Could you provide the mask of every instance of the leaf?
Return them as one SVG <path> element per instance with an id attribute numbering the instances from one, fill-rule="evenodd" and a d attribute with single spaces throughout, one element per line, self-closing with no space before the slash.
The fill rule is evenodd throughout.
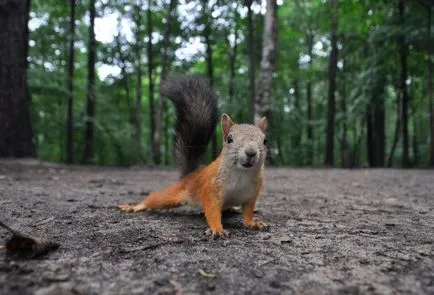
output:
<path id="1" fill-rule="evenodd" d="M 200 269 L 198 269 L 199 274 L 205 277 L 212 278 L 216 277 L 214 276 L 216 275 L 206 273 L 204 270 Z"/>
<path id="2" fill-rule="evenodd" d="M 44 239 L 27 236 L 17 232 L 6 225 L 0 221 L 0 225 L 12 233 L 12 237 L 6 242 L 6 256 L 10 258 L 17 259 L 33 259 L 41 256 L 46 254 L 51 251 L 58 249 L 60 245 L 57 243 L 48 241 Z"/>
<path id="3" fill-rule="evenodd" d="M 360 182 L 356 181 L 353 181 L 351 184 L 352 186 L 357 187 L 361 187 L 361 186 Z"/>

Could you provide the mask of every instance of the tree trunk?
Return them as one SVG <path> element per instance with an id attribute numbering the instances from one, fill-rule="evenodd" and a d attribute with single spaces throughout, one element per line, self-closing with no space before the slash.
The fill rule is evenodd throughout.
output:
<path id="1" fill-rule="evenodd" d="M 270 98 L 272 78 L 274 71 L 276 59 L 276 49 L 277 27 L 276 17 L 277 11 L 277 7 L 276 0 L 267 0 L 266 12 L 264 19 L 264 25 L 263 40 L 261 64 L 261 70 L 258 81 L 257 93 L 255 99 L 254 121 L 258 122 L 262 116 L 270 116 Z"/>
<path id="2" fill-rule="evenodd" d="M 211 37 L 211 22 L 210 17 L 211 13 L 206 9 L 207 1 L 202 1 L 203 5 L 204 13 L 206 13 L 206 20 L 205 24 L 204 35 L 206 47 L 207 74 L 209 81 L 210 85 L 214 87 L 214 76 L 213 57 L 212 59 L 213 51 Z M 211 147 L 212 159 L 216 158 L 218 154 L 217 149 L 217 137 L 214 131 L 211 141 Z"/>
<path id="3" fill-rule="evenodd" d="M 36 155 L 34 144 L 32 140 L 33 134 L 31 126 L 29 110 L 30 96 L 28 92 L 27 80 L 28 24 L 29 17 L 30 1 L 5 0 L 0 2 L 0 25 L 1 29 L 0 40 L 0 147 L 0 157 L 35 157 Z"/>
<path id="4" fill-rule="evenodd" d="M 296 79 L 294 82 L 294 107 L 296 115 L 295 119 L 297 120 L 294 124 L 299 125 L 298 115 L 301 113 L 300 106 L 300 96 L 299 81 Z M 293 146 L 294 150 L 299 151 L 300 146 L 301 142 L 302 133 L 301 132 L 301 128 L 297 128 L 293 135 L 292 142 L 293 140 Z M 302 163 L 303 159 L 301 157 L 297 157 L 296 160 L 296 164 L 298 165 L 302 165 Z"/>
<path id="5" fill-rule="evenodd" d="M 121 82 L 125 91 L 128 110 L 131 141 L 135 143 L 135 129 L 134 131 L 135 125 L 135 110 L 133 110 L 132 103 L 130 83 L 129 84 L 128 74 L 126 70 L 126 63 L 127 57 L 124 56 L 122 48 L 121 35 L 122 27 L 120 18 L 118 18 L 117 34 L 115 37 L 116 49 L 119 55 L 120 62 L 119 66 L 121 70 L 121 78 L 122 76 Z"/>
<path id="6" fill-rule="evenodd" d="M 374 149 L 375 167 L 385 167 L 385 109 L 384 92 L 384 88 L 381 88 L 381 94 L 375 98 L 375 107 L 373 116 L 374 122 L 373 138 L 374 142 Z M 377 86 L 382 87 L 387 83 L 382 83 Z"/>
<path id="7" fill-rule="evenodd" d="M 170 142 L 169 123 L 169 115 L 167 109 L 166 109 L 163 116 L 164 118 L 164 130 L 165 136 L 164 140 L 165 152 L 165 164 L 168 165 L 170 164 L 170 155 L 172 155 L 175 153 L 171 153 L 170 150 Z M 167 103 L 165 106 L 165 108 L 167 107 Z"/>
<path id="8" fill-rule="evenodd" d="M 68 88 L 68 95 L 67 118 L 67 127 L 66 134 L 67 132 L 66 151 L 66 162 L 70 164 L 73 162 L 73 109 L 74 87 L 74 74 L 75 68 L 74 64 L 75 56 L 74 46 L 75 36 L 75 18 L 76 0 L 70 0 L 70 4 L 69 35 L 69 42 L 68 65 L 68 74 L 67 78 Z"/>
<path id="9" fill-rule="evenodd" d="M 161 58 L 161 64 L 160 85 L 166 78 L 169 66 L 168 58 L 169 40 L 171 28 L 173 10 L 175 10 L 177 4 L 177 0 L 171 0 L 167 11 L 166 20 L 163 37 L 163 44 Z M 155 112 L 155 126 L 154 139 L 153 141 L 156 147 L 158 147 L 158 151 L 160 151 L 161 142 L 161 138 L 163 122 L 163 112 L 165 108 L 165 103 L 166 99 L 163 95 L 159 95 Z M 158 158 L 157 164 L 161 164 L 161 152 L 159 155 L 155 157 Z M 167 150 L 164 151 L 168 154 Z"/>
<path id="10" fill-rule="evenodd" d="M 337 29 L 338 25 L 337 20 L 337 0 L 330 0 L 330 3 L 332 11 L 332 16 L 330 32 L 331 42 L 331 52 L 329 62 L 329 78 L 328 101 L 327 130 L 326 145 L 325 166 L 334 166 L 334 128 L 335 106 L 335 100 L 337 68 L 337 54 L 338 56 L 337 47 Z"/>
<path id="11" fill-rule="evenodd" d="M 420 158 L 419 146 L 418 139 L 418 126 L 417 121 L 416 110 L 414 106 L 412 106 L 412 123 L 413 127 L 412 138 L 413 161 L 413 166 L 418 166 Z"/>
<path id="12" fill-rule="evenodd" d="M 433 75 L 433 63 L 432 59 L 433 59 L 432 55 L 433 47 L 431 35 L 431 27 L 432 9 L 432 5 L 428 5 L 428 31 L 427 29 L 428 35 L 428 45 L 429 43 L 428 52 L 428 83 L 427 87 L 428 91 L 429 109 L 430 115 L 430 166 L 434 168 L 434 109 L 433 88 L 433 81 L 432 83 Z"/>
<path id="13" fill-rule="evenodd" d="M 87 65 L 88 69 L 87 81 L 88 79 L 87 92 L 87 113 L 84 142 L 85 144 L 83 156 L 82 163 L 87 164 L 93 157 L 93 152 L 94 122 L 93 122 L 95 114 L 95 71 L 96 49 L 96 44 L 94 26 L 96 14 L 95 7 L 95 0 L 90 0 L 89 10 L 90 14 L 89 36 L 88 45 L 88 61 Z"/>
<path id="14" fill-rule="evenodd" d="M 374 138 L 373 134 L 374 130 L 374 124 L 372 116 L 372 105 L 370 102 L 367 106 L 366 113 L 366 122 L 367 132 L 366 137 L 367 151 L 367 155 L 369 167 L 374 167 L 376 166 L 375 162 L 374 149 Z"/>
<path id="15" fill-rule="evenodd" d="M 235 86 L 236 66 L 236 62 L 238 51 L 238 34 L 239 26 L 238 11 L 238 6 L 237 4 L 234 10 L 234 18 L 233 20 L 235 24 L 233 33 L 234 35 L 234 44 L 232 48 L 229 48 L 229 69 L 230 67 L 229 76 L 229 85 L 228 90 L 229 102 L 232 103 L 234 98 L 235 92 Z"/>
<path id="16" fill-rule="evenodd" d="M 341 102 L 342 124 L 342 128 L 341 149 L 340 147 L 341 153 L 341 166 L 344 168 L 350 168 L 350 165 L 348 155 L 348 144 L 347 133 L 348 129 L 347 118 L 347 101 L 346 76 L 348 67 L 347 64 L 347 60 L 344 60 L 343 65 L 344 63 L 344 66 L 342 72 L 342 91 Z"/>
<path id="17" fill-rule="evenodd" d="M 381 73 L 375 79 L 376 81 L 373 86 L 370 101 L 367 107 L 367 146 L 369 166 L 372 167 L 384 167 L 385 163 L 385 116 L 384 85 L 386 85 L 386 81 L 384 80 L 385 74 Z M 377 64 L 376 67 L 380 67 L 382 66 Z"/>
<path id="18" fill-rule="evenodd" d="M 249 84 L 250 98 L 248 102 L 249 110 L 249 114 L 251 123 L 254 123 L 254 116 L 255 94 L 255 49 L 254 38 L 253 15 L 251 7 L 253 0 L 246 0 L 246 5 L 248 10 L 247 15 L 247 22 L 248 38 L 247 42 L 248 46 L 248 70 Z"/>
<path id="19" fill-rule="evenodd" d="M 140 1 L 136 4 L 133 18 L 135 23 L 135 43 L 134 47 L 135 63 L 136 84 L 135 95 L 135 99 L 133 115 L 134 135 L 135 149 L 135 153 L 141 163 L 145 162 L 145 158 L 143 154 L 142 135 L 142 115 L 143 111 L 142 106 L 142 97 L 143 93 L 142 86 L 142 66 L 141 62 L 142 58 L 141 51 L 142 47 L 141 43 L 142 37 L 141 31 L 142 19 L 141 11 L 142 5 L 142 1 Z M 152 121 L 153 110 L 150 110 L 150 115 Z M 152 146 L 152 140 L 151 143 Z"/>
<path id="20" fill-rule="evenodd" d="M 307 94 L 307 118 L 308 122 L 307 127 L 308 152 L 307 159 L 307 165 L 313 165 L 313 130 L 312 121 L 313 117 L 312 94 L 312 82 L 311 73 L 310 73 L 307 84 L 307 88 L 306 92 Z M 310 58 L 309 63 L 309 70 L 312 71 L 313 59 L 313 45 L 314 37 L 311 29 L 306 38 L 307 39 L 308 53 Z"/>
<path id="21" fill-rule="evenodd" d="M 400 134 L 401 118 L 400 120 L 401 114 L 401 95 L 399 92 L 397 95 L 397 103 L 396 101 L 397 109 L 397 115 L 395 128 L 394 137 L 391 149 L 387 163 L 387 167 L 392 167 L 393 158 L 398 141 L 399 141 Z"/>
<path id="22" fill-rule="evenodd" d="M 402 32 L 399 38 L 400 58 L 401 69 L 400 76 L 401 106 L 401 112 L 402 121 L 401 119 L 402 129 L 401 127 L 402 133 L 403 150 L 402 159 L 402 165 L 405 167 L 409 167 L 409 145 L 408 122 L 408 109 L 409 99 L 406 81 L 407 81 L 407 63 L 408 49 L 404 34 Z M 402 30 L 405 24 L 404 9 L 405 11 L 405 0 L 399 0 L 399 11 L 400 23 L 402 27 L 401 30 Z"/>
<path id="23" fill-rule="evenodd" d="M 154 92 L 153 69 L 153 56 L 152 33 L 153 31 L 151 13 L 152 0 L 148 0 L 147 18 L 148 36 L 148 73 L 149 95 L 149 103 L 150 125 L 150 132 L 152 155 L 152 159 L 155 164 L 159 164 L 161 159 L 160 148 L 159 144 L 157 145 L 155 141 L 155 124 L 154 101 Z"/>

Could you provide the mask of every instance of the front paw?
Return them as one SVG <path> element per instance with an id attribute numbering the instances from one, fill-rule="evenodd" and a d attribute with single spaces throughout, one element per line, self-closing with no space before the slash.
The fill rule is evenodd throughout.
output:
<path id="1" fill-rule="evenodd" d="M 142 204 L 134 205 L 123 204 L 125 205 L 119 205 L 118 207 L 122 212 L 133 213 L 137 213 L 137 212 L 145 210 L 146 208 L 147 207 Z"/>
<path id="2" fill-rule="evenodd" d="M 248 223 L 244 223 L 244 226 L 250 229 L 258 230 L 262 230 L 264 231 L 269 230 L 269 226 L 265 223 L 261 221 L 252 221 Z"/>
<path id="3" fill-rule="evenodd" d="M 212 239 L 227 238 L 230 236 L 230 232 L 226 230 L 218 231 L 210 229 L 208 229 L 205 231 L 205 235 L 206 235 L 212 238 Z"/>

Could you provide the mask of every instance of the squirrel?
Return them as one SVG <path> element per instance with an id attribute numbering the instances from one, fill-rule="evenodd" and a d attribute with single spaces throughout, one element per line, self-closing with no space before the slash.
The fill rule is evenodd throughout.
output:
<path id="1" fill-rule="evenodd" d="M 226 113 L 221 115 L 221 125 L 223 137 L 223 147 L 221 153 L 215 160 L 205 167 L 200 167 L 201 159 L 214 132 L 218 121 L 218 111 L 216 94 L 208 82 L 197 76 L 177 76 L 166 79 L 160 87 L 160 93 L 170 99 L 175 106 L 177 116 L 175 144 L 175 157 L 177 166 L 181 173 L 180 180 L 160 191 L 150 193 L 143 201 L 135 205 L 118 205 L 123 212 L 137 212 L 149 209 L 159 209 L 175 207 L 187 204 L 201 206 L 203 210 L 209 228 L 204 232 L 213 238 L 227 237 L 230 233 L 222 228 L 222 211 L 237 206 L 241 206 L 243 215 L 243 222 L 245 227 L 260 230 L 269 228 L 264 222 L 253 220 L 255 204 L 263 187 L 264 179 L 264 163 L 267 151 L 266 126 L 266 117 L 262 117 L 256 125 L 234 123 Z"/>

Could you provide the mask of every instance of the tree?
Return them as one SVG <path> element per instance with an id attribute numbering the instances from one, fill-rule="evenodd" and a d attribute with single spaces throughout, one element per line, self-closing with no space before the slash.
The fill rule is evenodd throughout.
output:
<path id="1" fill-rule="evenodd" d="M 326 146 L 325 165 L 330 166 L 334 166 L 334 133 L 335 101 L 335 95 L 337 87 L 336 79 L 337 73 L 337 58 L 338 54 L 337 43 L 337 30 L 338 24 L 337 17 L 337 0 L 329 0 L 332 12 L 331 18 L 330 31 L 331 51 L 329 61 L 329 78 L 328 95 L 328 99 L 327 106 L 328 104 L 327 119 Z"/>
<path id="2" fill-rule="evenodd" d="M 160 164 L 160 146 L 156 145 L 155 138 L 155 124 L 154 91 L 153 68 L 154 67 L 153 62 L 153 55 L 152 34 L 153 30 L 152 23 L 151 12 L 152 0 L 148 0 L 147 18 L 148 36 L 148 40 L 147 44 L 148 48 L 148 75 L 149 93 L 148 100 L 149 98 L 150 121 L 150 129 L 151 147 L 153 159 L 153 163 Z"/>
<path id="3" fill-rule="evenodd" d="M 135 123 L 135 110 L 133 110 L 132 105 L 131 89 L 130 85 L 129 76 L 127 72 L 127 61 L 130 56 L 130 52 L 122 50 L 123 46 L 123 38 L 121 33 L 122 29 L 121 19 L 119 16 L 118 20 L 117 33 L 114 39 L 115 43 L 116 56 L 119 58 L 117 64 L 121 70 L 120 75 L 121 73 L 121 79 L 120 83 L 125 91 L 125 98 L 127 106 L 128 114 L 129 126 L 131 137 L 131 142 L 136 142 L 135 129 L 136 128 Z"/>
<path id="4" fill-rule="evenodd" d="M 163 42 L 161 56 L 161 62 L 160 85 L 166 78 L 169 66 L 169 48 L 171 28 L 173 20 L 173 12 L 175 9 L 177 4 L 177 0 L 170 0 L 169 6 L 167 10 L 166 19 L 163 36 Z M 163 111 L 165 107 L 165 96 L 159 95 L 155 112 L 155 126 L 154 139 L 153 139 L 155 146 L 160 147 L 161 145 L 161 136 L 163 132 L 162 128 L 163 124 Z M 160 149 L 158 149 L 158 155 L 155 155 L 156 162 L 157 164 L 161 163 L 161 156 Z"/>
<path id="5" fill-rule="evenodd" d="M 185 74 L 204 73 L 217 90 L 221 111 L 230 112 L 236 121 L 252 123 L 255 113 L 262 115 L 255 106 L 255 100 L 271 114 L 270 154 L 277 163 L 284 165 L 314 165 L 321 161 L 349 167 L 360 165 L 383 166 L 386 146 L 388 163 L 423 167 L 434 163 L 434 138 L 434 118 L 432 86 L 432 57 L 431 0 L 363 1 L 314 0 L 278 1 L 276 61 L 271 72 L 263 53 L 273 45 L 264 25 L 265 1 L 249 0 L 231 2 L 195 0 L 177 8 L 177 0 L 152 1 L 134 0 L 95 1 L 95 32 L 98 42 L 94 51 L 89 50 L 96 42 L 88 41 L 90 0 L 84 2 L 86 7 L 73 0 L 62 1 L 32 1 L 28 64 L 29 92 L 33 95 L 29 109 L 35 134 L 33 139 L 41 160 L 74 162 L 81 161 L 85 151 L 92 150 L 88 161 L 99 164 L 169 163 L 175 112 L 155 88 L 166 76 L 169 71 Z M 118 29 L 100 31 L 97 25 L 109 23 L 114 18 L 118 20 Z M 263 93 L 264 76 L 269 89 Z M 93 128 L 90 142 L 88 136 L 89 126 Z M 0 131 L 5 130 L 3 114 Z M 92 84 L 89 79 L 93 70 L 95 76 Z M 213 149 L 215 154 L 218 141 L 214 141 Z M 6 143 L 1 134 L 0 145 Z"/>
<path id="6" fill-rule="evenodd" d="M 293 84 L 294 86 L 294 94 L 293 92 L 294 100 L 293 104 L 296 112 L 299 112 L 300 108 L 301 100 L 299 81 L 298 79 L 295 79 Z M 301 128 L 297 128 L 297 130 L 293 133 L 292 138 L 292 145 L 293 143 L 294 150 L 298 151 L 300 148 L 302 136 Z M 303 159 L 301 158 L 300 158 L 296 160 L 298 164 L 302 164 L 301 163 Z"/>
<path id="7" fill-rule="evenodd" d="M 95 31 L 94 30 L 96 13 L 95 6 L 95 0 L 90 0 L 89 5 L 89 17 L 90 23 L 89 27 L 88 54 L 88 59 L 87 66 L 88 70 L 87 79 L 87 113 L 85 133 L 84 143 L 85 143 L 83 156 L 82 163 L 86 164 L 90 162 L 93 157 L 94 149 L 93 151 L 94 128 L 95 106 L 95 71 L 96 49 Z"/>
<path id="8" fill-rule="evenodd" d="M 249 107 L 250 113 L 250 117 L 251 123 L 254 123 L 255 112 L 254 108 L 255 102 L 255 55 L 254 32 L 253 21 L 252 4 L 253 0 L 246 0 L 246 5 L 248 10 L 247 15 L 247 30 L 248 38 L 247 42 L 248 62 L 249 91 L 249 99 L 247 103 Z"/>
<path id="9" fill-rule="evenodd" d="M 229 41 L 229 71 L 228 92 L 229 102 L 233 102 L 234 97 L 235 93 L 235 87 L 236 65 L 238 51 L 239 33 L 239 21 L 238 6 L 238 2 L 233 10 L 233 25 L 232 32 L 230 32 L 233 36 L 233 43 L 232 47 Z"/>
<path id="10" fill-rule="evenodd" d="M 408 120 L 408 113 L 409 97 L 407 87 L 407 80 L 408 76 L 407 71 L 407 66 L 408 46 L 405 37 L 404 29 L 405 23 L 405 0 L 399 0 L 399 18 L 400 24 L 402 28 L 398 40 L 399 45 L 400 63 L 401 68 L 400 71 L 400 79 L 399 86 L 400 84 L 401 102 L 401 115 L 403 152 L 402 157 L 402 165 L 407 168 L 410 164 L 409 157 L 409 143 Z"/>
<path id="11" fill-rule="evenodd" d="M 214 87 L 214 77 L 213 54 L 213 43 L 211 37 L 212 26 L 212 22 L 211 15 L 213 8 L 210 10 L 208 7 L 208 1 L 202 0 L 203 14 L 204 12 L 205 27 L 203 31 L 203 36 L 205 40 L 206 50 L 206 54 L 207 74 L 210 85 Z M 215 159 L 218 153 L 217 150 L 217 139 L 215 131 L 211 139 L 211 150 L 212 158 Z"/>
<path id="12" fill-rule="evenodd" d="M 73 163 L 73 109 L 74 87 L 74 76 L 75 64 L 74 66 L 75 58 L 74 44 L 75 38 L 75 18 L 76 0 L 70 0 L 70 8 L 69 31 L 69 46 L 68 59 L 67 74 L 68 94 L 67 117 L 67 128 L 66 132 L 67 136 L 66 147 L 66 163 Z"/>
<path id="13" fill-rule="evenodd" d="M 270 101 L 272 77 L 274 72 L 276 57 L 276 47 L 277 27 L 276 23 L 277 7 L 276 0 L 267 0 L 266 12 L 265 14 L 264 23 L 263 42 L 261 64 L 261 70 L 258 81 L 257 93 L 255 99 L 255 113 L 254 111 L 255 122 L 258 122 L 261 117 L 270 115 Z"/>
<path id="14" fill-rule="evenodd" d="M 143 154 L 142 137 L 142 115 L 143 111 L 142 104 L 142 97 L 143 93 L 142 84 L 142 44 L 141 42 L 143 37 L 142 34 L 142 1 L 140 0 L 134 7 L 133 16 L 135 27 L 135 42 L 133 50 L 134 50 L 135 66 L 136 81 L 135 102 L 133 113 L 134 136 L 135 146 L 135 152 L 140 162 L 146 162 Z M 151 101 L 152 97 L 150 97 L 150 121 L 153 122 L 153 101 Z M 151 135 L 153 126 L 151 125 Z M 150 0 L 147 6 L 150 6 Z M 152 139 L 150 142 L 152 147 Z M 152 59 L 152 52 L 151 57 Z M 152 50 L 152 44 L 151 47 Z"/>
<path id="15" fill-rule="evenodd" d="M 432 4 L 428 2 L 427 7 L 428 14 L 427 21 L 428 22 L 427 29 L 427 40 L 429 45 L 428 48 L 428 79 L 427 84 L 428 94 L 429 106 L 430 128 L 430 166 L 434 168 L 434 109 L 433 86 L 433 49 L 431 33 L 432 9 Z"/>
<path id="16" fill-rule="evenodd" d="M 0 2 L 0 25 L 2 32 L 0 35 L 0 148 L 0 157 L 32 157 L 36 156 L 35 146 L 32 139 L 33 135 L 30 120 L 29 107 L 30 97 L 27 84 L 27 78 L 28 32 L 28 24 L 30 5 L 30 1 L 22 0 L 6 0 Z"/>
<path id="17" fill-rule="evenodd" d="M 312 124 L 313 116 L 313 111 L 312 86 L 312 82 L 311 75 L 309 75 L 307 84 L 306 88 L 307 102 L 307 131 L 308 149 L 307 164 L 312 166 L 313 162 L 313 147 L 314 149 L 313 140 L 313 128 Z M 313 65 L 313 48 L 314 36 L 311 28 L 310 27 L 306 36 L 306 43 L 308 48 L 309 62 L 309 70 L 312 71 Z"/>

